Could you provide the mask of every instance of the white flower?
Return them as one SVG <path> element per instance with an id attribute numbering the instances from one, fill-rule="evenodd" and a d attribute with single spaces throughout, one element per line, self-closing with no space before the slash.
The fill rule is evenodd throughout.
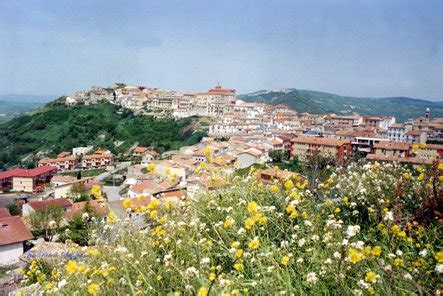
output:
<path id="1" fill-rule="evenodd" d="M 242 227 L 238 230 L 237 234 L 239 235 L 243 235 L 242 234 L 246 233 L 246 230 Z"/>
<path id="2" fill-rule="evenodd" d="M 82 218 L 83 220 L 87 220 L 89 218 L 89 214 L 86 212 L 82 214 Z"/>
<path id="3" fill-rule="evenodd" d="M 206 257 L 205 257 L 203 258 L 202 258 L 200 263 L 203 265 L 205 264 L 209 264 L 210 262 L 210 258 Z"/>
<path id="4" fill-rule="evenodd" d="M 57 286 L 59 289 L 66 285 L 67 283 L 67 282 L 64 278 L 62 281 L 58 282 Z"/>
<path id="5" fill-rule="evenodd" d="M 298 258 L 296 261 L 296 263 L 300 263 L 299 264 L 304 262 L 304 259 L 302 258 Z"/>
<path id="6" fill-rule="evenodd" d="M 338 252 L 334 252 L 333 257 L 334 255 L 334 258 L 340 259 L 341 258 L 341 254 Z"/>
<path id="7" fill-rule="evenodd" d="M 350 225 L 347 227 L 346 234 L 348 238 L 349 238 L 354 236 L 359 233 L 360 230 L 360 226 L 359 225 L 355 225 L 355 226 Z"/>
<path id="8" fill-rule="evenodd" d="M 420 251 L 419 254 L 421 257 L 426 257 L 427 255 L 427 249 L 424 249 Z"/>
<path id="9" fill-rule="evenodd" d="M 387 211 L 383 219 L 385 221 L 393 221 L 394 219 L 393 213 L 392 211 L 388 211 L 388 213 Z"/>
<path id="10" fill-rule="evenodd" d="M 307 282 L 312 283 L 314 283 L 318 281 L 318 280 L 317 276 L 315 272 L 310 272 L 312 273 L 308 273 L 307 276 Z"/>
<path id="11" fill-rule="evenodd" d="M 298 243 L 299 247 L 301 247 L 305 244 L 306 240 L 303 238 L 299 240 Z"/>
<path id="12" fill-rule="evenodd" d="M 329 258 L 325 260 L 325 264 L 331 264 L 332 262 L 333 261 Z"/>
<path id="13" fill-rule="evenodd" d="M 443 264 L 437 264 L 435 268 L 435 270 L 439 273 L 443 273 Z"/>

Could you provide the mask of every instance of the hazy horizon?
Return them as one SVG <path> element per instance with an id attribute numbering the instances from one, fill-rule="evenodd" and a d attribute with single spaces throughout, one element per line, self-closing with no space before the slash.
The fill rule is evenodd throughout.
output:
<path id="1" fill-rule="evenodd" d="M 443 101 L 443 1 L 329 1 L 323 2 L 301 1 L 230 1 L 213 2 L 201 1 L 81 1 L 34 2 L 30 1 L 4 1 L 0 3 L 0 94 L 23 94 L 49 96 L 66 95 L 79 90 L 88 90 L 92 85 L 109 86 L 116 82 L 156 87 L 187 92 L 205 91 L 219 82 L 225 87 L 237 88 L 239 95 L 265 89 L 294 88 L 326 92 L 344 96 L 363 97 L 386 97 L 401 96 L 430 100 Z"/>

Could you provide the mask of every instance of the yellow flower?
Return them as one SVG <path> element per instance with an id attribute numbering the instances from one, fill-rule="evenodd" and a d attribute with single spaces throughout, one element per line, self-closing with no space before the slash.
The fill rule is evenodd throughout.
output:
<path id="1" fill-rule="evenodd" d="M 420 146 L 420 148 L 424 149 L 425 147 L 426 149 L 426 143 L 421 143 Z"/>
<path id="2" fill-rule="evenodd" d="M 149 173 L 154 171 L 155 169 L 155 164 L 153 163 L 149 163 L 147 169 L 147 170 Z"/>
<path id="3" fill-rule="evenodd" d="M 127 199 L 124 199 L 123 203 L 123 207 L 126 208 L 126 209 L 131 207 L 131 199 L 129 198 L 125 198 Z"/>
<path id="4" fill-rule="evenodd" d="M 209 279 L 212 283 L 213 280 L 214 282 L 216 278 L 216 274 L 214 273 L 210 273 L 209 275 Z"/>
<path id="5" fill-rule="evenodd" d="M 294 210 L 295 212 L 295 205 L 291 204 L 288 204 L 286 207 L 286 212 L 289 214 L 293 212 Z"/>
<path id="6" fill-rule="evenodd" d="M 349 199 L 346 195 L 343 199 L 344 204 L 347 205 L 349 203 Z"/>
<path id="7" fill-rule="evenodd" d="M 115 213 L 111 211 L 111 212 L 108 213 L 107 220 L 108 223 L 111 224 L 115 223 L 117 219 L 117 217 Z"/>
<path id="8" fill-rule="evenodd" d="M 235 264 L 234 265 L 234 269 L 240 272 L 244 270 L 244 267 L 242 263 L 237 263 Z"/>
<path id="9" fill-rule="evenodd" d="M 437 252 L 434 256 L 435 256 L 435 258 L 439 264 L 442 264 L 443 262 L 443 251 L 441 251 Z"/>
<path id="10" fill-rule="evenodd" d="M 154 211 L 151 211 L 150 216 L 151 219 L 156 220 L 158 217 L 158 212 L 156 210 L 152 210 Z"/>
<path id="11" fill-rule="evenodd" d="M 424 179 L 424 175 L 422 172 L 418 177 L 417 179 L 418 181 L 422 181 Z"/>
<path id="12" fill-rule="evenodd" d="M 252 229 L 253 225 L 254 227 L 255 221 L 253 218 L 247 218 L 245 221 L 245 229 L 249 230 Z"/>
<path id="13" fill-rule="evenodd" d="M 229 218 L 225 220 L 223 226 L 223 227 L 227 229 L 231 227 L 232 227 L 233 223 L 234 223 L 233 219 Z"/>
<path id="14" fill-rule="evenodd" d="M 236 259 L 239 259 L 243 257 L 244 251 L 243 249 L 240 249 L 236 251 L 235 254 Z"/>
<path id="15" fill-rule="evenodd" d="M 259 239 L 256 237 L 254 240 L 250 241 L 248 245 L 249 247 L 249 248 L 253 249 L 257 249 L 258 248 L 260 243 L 259 244 Z"/>
<path id="16" fill-rule="evenodd" d="M 403 177 L 405 180 L 409 180 L 411 176 L 410 175 L 409 173 L 403 173 Z"/>
<path id="17" fill-rule="evenodd" d="M 161 275 L 157 275 L 156 278 L 156 279 L 159 283 L 162 279 L 162 276 Z"/>
<path id="18" fill-rule="evenodd" d="M 240 242 L 238 241 L 233 241 L 235 242 L 231 243 L 231 248 L 238 248 L 240 246 Z"/>
<path id="19" fill-rule="evenodd" d="M 275 193 L 279 191 L 278 186 L 276 185 L 272 185 L 270 189 L 271 193 Z"/>
<path id="20" fill-rule="evenodd" d="M 252 202 L 249 202 L 247 206 L 247 210 L 249 213 L 253 213 L 257 212 L 258 206 L 256 202 L 254 201 L 250 201 Z"/>
<path id="21" fill-rule="evenodd" d="M 380 256 L 382 251 L 381 252 L 381 248 L 380 246 L 376 246 L 374 247 L 373 247 L 372 251 L 372 255 L 377 256 L 377 257 Z"/>
<path id="22" fill-rule="evenodd" d="M 348 258 L 351 262 L 355 264 L 356 263 L 361 262 L 359 261 L 363 260 L 364 256 L 361 252 L 356 249 L 352 248 L 349 248 L 349 251 Z"/>
<path id="23" fill-rule="evenodd" d="M 157 208 L 159 204 L 159 201 L 157 199 L 153 199 L 153 201 L 152 199 L 148 205 L 148 209 L 150 210 L 153 210 Z"/>
<path id="24" fill-rule="evenodd" d="M 404 266 L 404 260 L 399 258 L 396 258 L 394 261 L 394 265 L 398 267 L 400 266 Z"/>
<path id="25" fill-rule="evenodd" d="M 284 184 L 285 189 L 289 191 L 290 190 L 294 187 L 294 185 L 292 181 L 293 180 L 288 179 L 290 180 L 287 180 Z"/>
<path id="26" fill-rule="evenodd" d="M 377 274 L 375 272 L 371 271 L 370 271 L 366 273 L 365 277 L 365 281 L 369 283 L 375 283 L 376 281 Z"/>
<path id="27" fill-rule="evenodd" d="M 287 266 L 289 262 L 290 258 L 288 256 L 284 256 L 283 258 L 282 256 L 281 263 L 282 265 Z"/>
<path id="28" fill-rule="evenodd" d="M 299 211 L 295 210 L 291 212 L 290 216 L 291 218 L 295 218 L 298 217 L 298 212 Z"/>
<path id="29" fill-rule="evenodd" d="M 440 170 L 443 170 L 443 163 L 440 163 L 438 166 L 439 171 Z"/>
<path id="30" fill-rule="evenodd" d="M 96 295 L 98 291 L 100 288 L 98 284 L 93 283 L 89 285 L 88 288 L 88 293 L 91 295 Z"/>
<path id="31" fill-rule="evenodd" d="M 414 144 L 412 147 L 413 152 L 416 152 L 419 148 L 417 144 Z"/>
<path id="32" fill-rule="evenodd" d="M 338 208 L 335 208 L 334 212 L 336 213 L 340 213 L 341 211 L 341 209 L 337 207 Z"/>
<path id="33" fill-rule="evenodd" d="M 299 195 L 296 191 L 292 191 L 290 195 L 289 196 L 294 200 L 300 200 L 300 196 Z"/>
<path id="34" fill-rule="evenodd" d="M 205 287 L 201 287 L 198 291 L 198 292 L 197 296 L 206 296 L 208 295 L 208 291 Z"/>
<path id="35" fill-rule="evenodd" d="M 76 262 L 72 260 L 69 260 L 66 266 L 66 271 L 69 273 L 75 273 L 77 271 L 78 267 Z"/>

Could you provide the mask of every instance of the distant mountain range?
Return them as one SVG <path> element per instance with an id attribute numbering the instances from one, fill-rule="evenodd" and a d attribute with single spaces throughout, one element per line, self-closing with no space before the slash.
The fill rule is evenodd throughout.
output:
<path id="1" fill-rule="evenodd" d="M 398 122 L 402 122 L 412 118 L 422 116 L 427 108 L 431 108 L 431 117 L 443 117 L 443 102 L 439 102 L 403 97 L 397 97 L 375 98 L 368 97 L 364 98 L 337 95 L 324 92 L 289 88 L 278 90 L 263 90 L 238 96 L 239 99 L 249 102 L 261 102 L 272 105 L 283 104 L 293 108 L 298 112 L 307 112 L 320 114 L 333 113 L 346 115 L 350 115 L 354 113 L 370 116 L 383 116 L 390 115 L 395 116 Z"/>
<path id="2" fill-rule="evenodd" d="M 0 123 L 8 120 L 16 116 L 27 112 L 37 108 L 41 106 L 50 101 L 54 100 L 58 96 L 51 96 L 29 95 L 23 95 L 12 94 L 8 95 L 0 95 Z"/>

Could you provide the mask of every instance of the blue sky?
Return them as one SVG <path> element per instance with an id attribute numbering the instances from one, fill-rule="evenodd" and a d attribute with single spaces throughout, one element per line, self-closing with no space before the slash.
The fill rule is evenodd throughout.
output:
<path id="1" fill-rule="evenodd" d="M 92 85 L 108 86 L 117 81 L 192 92 L 206 90 L 218 82 L 227 87 L 236 88 L 240 94 L 259 90 L 291 87 L 326 91 L 343 95 L 362 96 L 405 96 L 443 100 L 443 0 L 411 1 L 370 0 L 364 1 L 262 1 L 258 0 L 208 1 L 109 1 L 18 1 L 0 0 L 0 94 L 14 93 L 25 94 L 68 94 L 77 90 L 87 89 Z"/>

